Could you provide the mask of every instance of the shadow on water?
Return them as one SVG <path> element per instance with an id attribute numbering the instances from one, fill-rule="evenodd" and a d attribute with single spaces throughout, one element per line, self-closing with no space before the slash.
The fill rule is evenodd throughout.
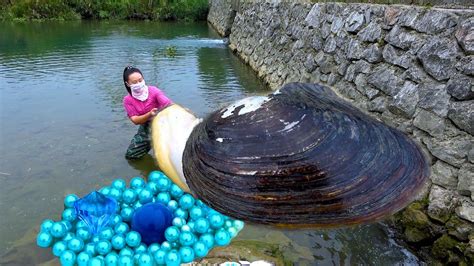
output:
<path id="1" fill-rule="evenodd" d="M 35 235 L 42 220 L 49 218 L 59 220 L 65 195 L 72 193 L 82 196 L 111 182 L 119 177 L 129 181 L 133 176 L 146 175 L 156 168 L 151 155 L 137 161 L 127 161 L 124 157 L 125 151 L 137 129 L 127 118 L 122 108 L 122 98 L 126 93 L 121 76 L 124 66 L 132 63 L 142 69 L 147 84 L 158 86 L 175 102 L 193 110 L 200 118 L 232 101 L 251 95 L 268 93 L 268 89 L 248 66 L 242 63 L 223 43 L 216 33 L 204 23 L 110 22 L 0 23 L 0 155 L 0 212 L 1 216 L 0 239 L 0 264 L 19 265 L 37 265 L 51 260 L 50 251 L 35 247 Z M 376 264 L 413 263 L 413 255 L 395 244 L 384 226 L 375 224 L 359 228 L 323 231 L 311 230 L 288 231 L 252 225 L 246 226 L 239 238 L 275 242 L 288 250 L 287 255 L 294 263 L 347 264 Z M 169 45 L 175 47 L 177 55 L 170 57 L 164 52 Z"/>
<path id="2" fill-rule="evenodd" d="M 142 176 L 146 177 L 153 171 L 157 169 L 155 165 L 154 159 L 152 155 L 148 154 L 137 160 L 128 160 L 128 164 L 134 169 L 139 172 L 139 175 Z"/>

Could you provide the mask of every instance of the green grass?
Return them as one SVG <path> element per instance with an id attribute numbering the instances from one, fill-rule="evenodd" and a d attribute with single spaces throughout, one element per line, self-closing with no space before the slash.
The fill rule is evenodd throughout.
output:
<path id="1" fill-rule="evenodd" d="M 107 19 L 128 19 L 151 20 L 205 20 L 208 12 L 208 0 L 0 0 L 0 20 L 42 20 L 46 19 L 59 20 L 96 19 L 100 20 Z"/>

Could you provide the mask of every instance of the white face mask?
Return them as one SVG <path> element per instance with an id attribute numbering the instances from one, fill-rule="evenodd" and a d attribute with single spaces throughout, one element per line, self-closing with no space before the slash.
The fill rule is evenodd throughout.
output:
<path id="1" fill-rule="evenodd" d="M 148 88 L 146 85 L 144 79 L 143 81 L 136 84 L 134 84 L 130 85 L 131 91 L 132 96 L 137 99 L 141 101 L 143 101 L 147 100 L 148 96 Z"/>

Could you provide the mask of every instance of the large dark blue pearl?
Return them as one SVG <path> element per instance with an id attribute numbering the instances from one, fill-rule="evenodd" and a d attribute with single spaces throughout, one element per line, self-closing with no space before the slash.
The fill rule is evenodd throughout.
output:
<path id="1" fill-rule="evenodd" d="M 158 203 L 149 203 L 137 209 L 134 213 L 131 224 L 131 229 L 139 233 L 142 238 L 142 242 L 148 245 L 155 243 L 161 243 L 165 240 L 164 233 L 167 227 L 171 226 L 173 217 L 172 213 L 165 205 Z"/>

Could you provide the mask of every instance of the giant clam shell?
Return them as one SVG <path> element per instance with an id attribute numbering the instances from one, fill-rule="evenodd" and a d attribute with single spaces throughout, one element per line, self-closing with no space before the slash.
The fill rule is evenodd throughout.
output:
<path id="1" fill-rule="evenodd" d="M 422 152 L 415 143 L 401 132 L 370 117 L 339 97 L 327 87 L 315 84 L 290 83 L 267 97 L 254 97 L 245 99 L 212 114 L 194 128 L 185 146 L 183 157 L 183 170 L 189 188 L 202 200 L 216 210 L 232 217 L 256 223 L 295 227 L 329 227 L 364 223 L 379 220 L 403 208 L 412 201 L 429 176 L 429 167 Z"/>

